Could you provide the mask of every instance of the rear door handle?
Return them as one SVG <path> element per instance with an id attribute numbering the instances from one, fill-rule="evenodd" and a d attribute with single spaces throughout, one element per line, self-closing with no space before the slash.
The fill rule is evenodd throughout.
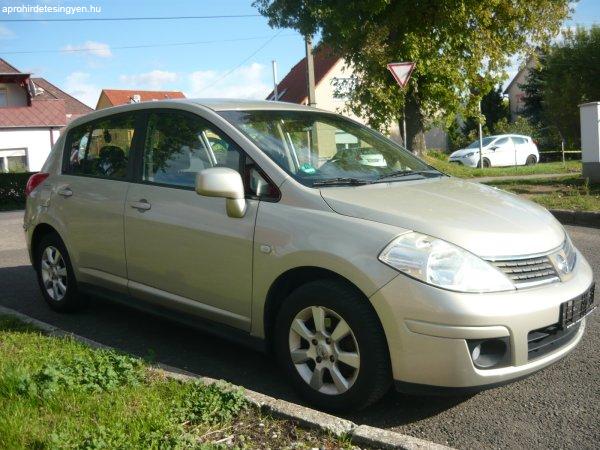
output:
<path id="1" fill-rule="evenodd" d="M 57 190 L 57 194 L 64 197 L 69 197 L 73 195 L 73 191 L 68 187 L 64 187 Z"/>
<path id="2" fill-rule="evenodd" d="M 146 211 L 151 209 L 151 205 L 147 200 L 143 199 L 140 200 L 135 202 L 130 202 L 130 207 L 139 211 Z"/>

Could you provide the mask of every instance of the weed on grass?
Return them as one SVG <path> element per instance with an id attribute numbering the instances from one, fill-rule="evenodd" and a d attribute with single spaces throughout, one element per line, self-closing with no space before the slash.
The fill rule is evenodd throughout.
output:
<path id="1" fill-rule="evenodd" d="M 0 449 L 129 449 L 300 448 L 352 448 L 350 439 L 339 438 L 315 431 L 302 430 L 294 421 L 271 419 L 249 404 L 240 389 L 221 382 L 209 385 L 198 382 L 183 382 L 167 378 L 149 368 L 143 360 L 109 350 L 90 348 L 73 339 L 46 336 L 34 328 L 8 316 L 0 316 L 0 436 Z"/>

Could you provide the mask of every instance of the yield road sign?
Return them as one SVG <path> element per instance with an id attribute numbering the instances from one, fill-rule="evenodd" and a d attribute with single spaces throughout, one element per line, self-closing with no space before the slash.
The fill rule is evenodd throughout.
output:
<path id="1" fill-rule="evenodd" d="M 415 62 L 400 62 L 398 63 L 390 63 L 386 66 L 390 71 L 401 88 L 405 87 L 408 81 L 415 66 Z"/>

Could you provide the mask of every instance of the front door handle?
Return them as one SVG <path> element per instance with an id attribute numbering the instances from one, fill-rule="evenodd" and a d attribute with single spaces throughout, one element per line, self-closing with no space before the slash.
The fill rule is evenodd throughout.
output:
<path id="1" fill-rule="evenodd" d="M 141 199 L 141 200 L 134 202 L 130 202 L 130 207 L 134 209 L 136 209 L 141 212 L 146 211 L 151 209 L 151 204 L 146 200 L 145 199 Z"/>
<path id="2" fill-rule="evenodd" d="M 73 191 L 68 187 L 64 187 L 57 190 L 57 194 L 64 197 L 69 197 L 73 195 Z"/>

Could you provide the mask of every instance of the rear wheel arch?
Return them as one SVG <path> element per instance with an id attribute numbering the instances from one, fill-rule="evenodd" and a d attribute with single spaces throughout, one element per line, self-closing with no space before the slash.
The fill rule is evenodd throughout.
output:
<path id="1" fill-rule="evenodd" d="M 60 237 L 64 244 L 64 241 L 56 229 L 47 223 L 39 223 L 35 228 L 32 234 L 31 243 L 31 252 L 34 265 L 37 271 L 38 254 L 38 250 L 39 244 L 43 238 L 45 236 L 49 234 L 55 234 Z"/>

